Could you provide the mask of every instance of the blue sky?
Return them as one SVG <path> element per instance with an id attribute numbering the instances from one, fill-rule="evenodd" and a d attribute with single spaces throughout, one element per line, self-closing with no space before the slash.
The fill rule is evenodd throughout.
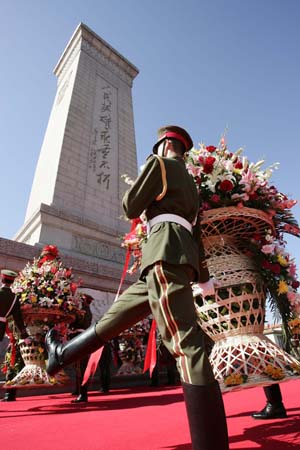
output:
<path id="1" fill-rule="evenodd" d="M 300 94 L 299 84 L 300 2 L 296 0 L 128 0 L 67 0 L 63 2 L 56 0 L 0 0 L 1 12 L 0 46 L 1 54 L 0 88 L 0 113 L 2 217 L 0 223 L 0 237 L 12 238 L 23 224 L 35 168 L 56 91 L 56 79 L 52 71 L 77 25 L 82 21 L 139 68 L 140 73 L 134 82 L 133 93 L 136 138 L 139 166 L 151 150 L 158 127 L 167 123 L 174 123 L 188 128 L 196 144 L 201 141 L 213 145 L 217 144 L 225 128 L 228 128 L 227 137 L 228 147 L 233 151 L 243 146 L 245 155 L 254 162 L 264 157 L 268 165 L 278 161 L 281 166 L 272 179 L 281 192 L 300 200 L 299 165 L 299 116 Z M 291 237 L 287 246 L 296 259 L 300 261 L 300 240 Z M 294 208 L 295 217 L 299 219 L 299 205 Z"/>

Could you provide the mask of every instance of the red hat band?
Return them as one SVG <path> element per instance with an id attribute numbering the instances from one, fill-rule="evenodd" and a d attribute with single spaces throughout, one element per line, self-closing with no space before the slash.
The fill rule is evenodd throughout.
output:
<path id="1" fill-rule="evenodd" d="M 1 274 L 1 276 L 4 280 L 5 279 L 12 281 L 17 277 L 13 276 L 10 276 L 5 274 Z"/>
<path id="2" fill-rule="evenodd" d="M 160 137 L 159 142 L 166 138 L 172 138 L 176 139 L 180 141 L 184 144 L 186 150 L 189 146 L 187 141 L 185 140 L 183 136 L 177 133 L 173 132 L 166 132 L 165 134 Z"/>

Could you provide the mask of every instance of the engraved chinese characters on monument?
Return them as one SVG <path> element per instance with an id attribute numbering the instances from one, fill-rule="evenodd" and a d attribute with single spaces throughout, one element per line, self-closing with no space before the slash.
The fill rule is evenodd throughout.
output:
<path id="1" fill-rule="evenodd" d="M 92 187 L 111 194 L 116 182 L 116 174 L 113 169 L 113 160 L 117 147 L 117 93 L 115 88 L 98 76 L 97 81 L 93 120 L 93 124 L 91 144 L 89 155 L 89 159 L 88 184 Z"/>

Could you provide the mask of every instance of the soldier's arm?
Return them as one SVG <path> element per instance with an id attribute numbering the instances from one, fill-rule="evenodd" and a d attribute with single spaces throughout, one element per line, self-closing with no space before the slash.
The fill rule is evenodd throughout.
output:
<path id="1" fill-rule="evenodd" d="M 144 166 L 143 170 L 132 186 L 125 194 L 123 198 L 123 206 L 126 216 L 130 219 L 138 218 L 144 210 L 151 204 L 162 190 L 162 177 L 159 162 L 156 157 L 151 157 Z"/>

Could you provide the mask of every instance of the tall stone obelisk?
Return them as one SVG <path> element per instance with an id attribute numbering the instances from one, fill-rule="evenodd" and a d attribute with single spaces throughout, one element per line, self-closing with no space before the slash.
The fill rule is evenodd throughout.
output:
<path id="1" fill-rule="evenodd" d="M 86 255 L 87 258 L 100 260 L 107 265 L 121 265 L 124 261 L 124 252 L 120 247 L 119 235 L 129 230 L 122 217 L 121 197 L 127 187 L 121 178 L 121 174 L 127 174 L 133 178 L 137 176 L 137 164 L 132 101 L 132 83 L 138 72 L 137 68 L 133 65 L 85 25 L 79 24 L 54 70 L 57 80 L 57 91 L 37 166 L 32 187 L 24 224 L 13 240 L 33 245 L 55 244 L 66 254 L 71 256 Z"/>

